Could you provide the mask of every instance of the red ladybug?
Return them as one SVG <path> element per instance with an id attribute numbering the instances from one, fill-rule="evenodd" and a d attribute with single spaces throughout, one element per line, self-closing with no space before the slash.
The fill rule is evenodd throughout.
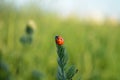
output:
<path id="1" fill-rule="evenodd" d="M 55 40 L 57 45 L 61 45 L 60 46 L 64 44 L 64 39 L 60 36 L 55 36 Z"/>

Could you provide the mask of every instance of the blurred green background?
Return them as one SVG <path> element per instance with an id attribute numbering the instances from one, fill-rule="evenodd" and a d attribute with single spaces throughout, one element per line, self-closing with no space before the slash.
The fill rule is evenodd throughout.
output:
<path id="1" fill-rule="evenodd" d="M 55 35 L 60 35 L 64 38 L 65 42 L 64 46 L 66 47 L 67 52 L 69 56 L 69 64 L 73 64 L 77 67 L 79 71 L 73 80 L 80 80 L 78 79 L 85 80 L 120 80 L 120 66 L 119 62 L 120 58 L 120 25 L 119 21 L 116 22 L 113 18 L 113 20 L 108 17 L 105 18 L 104 22 L 100 23 L 96 21 L 89 19 L 85 20 L 77 17 L 77 16 L 73 14 L 66 18 L 62 18 L 56 14 L 50 12 L 44 11 L 39 7 L 31 2 L 30 3 L 25 5 L 20 8 L 14 5 L 14 0 L 13 1 L 1 0 L 0 3 L 0 80 L 56 80 L 57 66 L 57 57 L 55 41 L 54 39 Z M 20 41 L 22 37 L 26 36 L 26 27 L 29 20 L 33 22 L 35 26 L 36 27 L 32 27 L 32 28 L 34 32 L 32 35 L 32 42 L 29 44 L 23 43 Z"/>

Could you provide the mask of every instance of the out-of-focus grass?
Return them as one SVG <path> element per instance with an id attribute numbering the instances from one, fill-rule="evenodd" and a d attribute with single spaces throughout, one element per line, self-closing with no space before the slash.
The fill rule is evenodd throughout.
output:
<path id="1" fill-rule="evenodd" d="M 42 76 L 42 80 L 55 80 L 56 78 L 57 66 L 57 57 L 55 44 L 54 40 L 54 36 L 57 35 L 62 35 L 65 41 L 65 46 L 69 55 L 69 62 L 76 65 L 79 71 L 77 75 L 75 76 L 75 80 L 79 78 L 81 78 L 84 80 L 119 80 L 120 68 L 119 59 L 120 61 L 119 55 L 120 57 L 120 36 L 119 38 L 120 33 L 120 29 L 119 24 L 113 25 L 109 22 L 102 24 L 97 25 L 97 24 L 86 22 L 78 21 L 78 20 L 74 18 L 70 18 L 65 20 L 62 20 L 53 15 L 45 14 L 42 12 L 37 11 L 37 10 L 33 12 L 31 9 L 27 11 L 23 10 L 17 11 L 15 9 L 11 8 L 6 8 L 5 10 L 1 9 L 0 16 L 0 49 L 2 52 L 2 61 L 9 67 L 10 73 L 12 80 L 16 80 L 39 79 L 35 77 L 37 76 Z M 31 45 L 25 46 L 20 43 L 20 37 L 25 34 L 25 30 L 26 24 L 29 19 L 33 19 L 37 26 L 33 39 L 33 43 Z M 16 73 L 16 69 L 19 65 L 20 69 L 19 74 Z M 23 56 L 22 57 L 20 65 L 18 62 L 19 56 Z"/>

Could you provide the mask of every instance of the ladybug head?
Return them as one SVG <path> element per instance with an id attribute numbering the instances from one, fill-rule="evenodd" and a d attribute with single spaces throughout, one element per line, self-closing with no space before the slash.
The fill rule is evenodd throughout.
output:
<path id="1" fill-rule="evenodd" d="M 60 36 L 55 36 L 55 41 L 58 37 Z"/>

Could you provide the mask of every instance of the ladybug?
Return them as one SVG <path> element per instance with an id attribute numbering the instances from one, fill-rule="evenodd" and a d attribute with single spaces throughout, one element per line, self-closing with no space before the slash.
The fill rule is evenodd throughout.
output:
<path id="1" fill-rule="evenodd" d="M 64 39 L 60 36 L 55 36 L 55 40 L 56 44 L 61 46 L 62 45 L 64 44 Z"/>

